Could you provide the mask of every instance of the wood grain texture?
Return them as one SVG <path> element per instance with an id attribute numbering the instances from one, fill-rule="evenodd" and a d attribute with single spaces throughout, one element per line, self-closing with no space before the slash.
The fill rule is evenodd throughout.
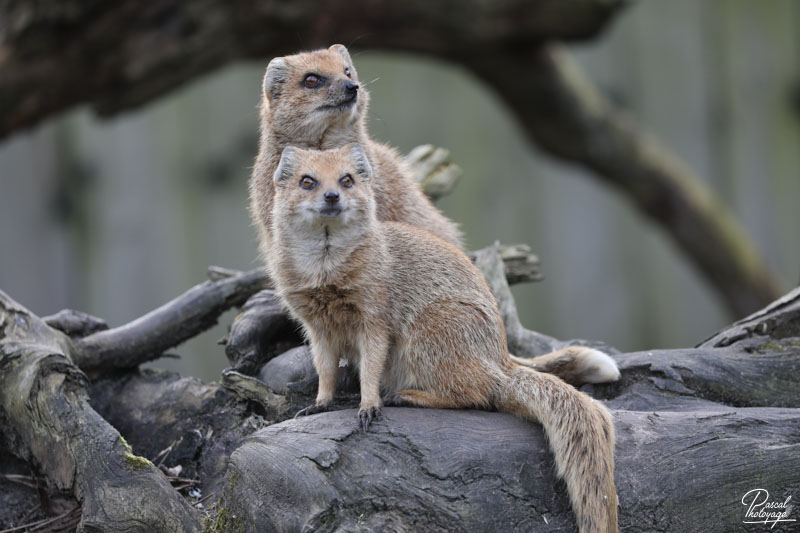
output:
<path id="1" fill-rule="evenodd" d="M 447 411 L 389 407 L 367 435 L 358 429 L 355 410 L 338 411 L 285 422 L 254 433 L 233 453 L 222 503 L 224 510 L 240 518 L 244 531 L 297 531 L 306 528 L 321 531 L 360 529 L 403 531 L 573 531 L 575 527 L 563 485 L 555 480 L 552 459 L 539 427 L 504 414 L 473 411 Z M 800 417 L 796 410 L 752 408 L 736 409 L 719 405 L 713 410 L 689 412 L 614 412 L 618 442 L 616 459 L 621 531 L 727 532 L 740 529 L 745 510 L 740 499 L 751 488 L 767 486 L 772 494 L 790 494 L 798 489 L 798 478 L 789 466 L 800 459 Z"/>
<path id="2" fill-rule="evenodd" d="M 0 291 L 0 428 L 5 447 L 37 467 L 46 478 L 51 490 L 70 492 L 82 505 L 80 529 L 84 531 L 122 530 L 164 532 L 190 532 L 199 530 L 199 522 L 193 511 L 152 463 L 135 455 L 116 430 L 88 404 L 88 380 L 73 362 L 74 347 L 67 336 L 55 330 Z"/>

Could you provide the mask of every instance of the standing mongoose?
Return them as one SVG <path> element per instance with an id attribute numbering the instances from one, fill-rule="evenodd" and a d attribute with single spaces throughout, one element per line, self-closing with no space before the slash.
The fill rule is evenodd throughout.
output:
<path id="1" fill-rule="evenodd" d="M 384 404 L 439 408 L 483 408 L 512 413 L 543 425 L 555 457 L 558 475 L 564 478 L 580 532 L 617 532 L 613 458 L 614 428 L 608 411 L 599 403 L 558 378 L 515 363 L 508 353 L 504 327 L 493 297 L 479 271 L 460 250 L 436 236 L 407 224 L 379 221 L 376 214 L 375 182 L 367 151 L 356 143 L 330 151 L 311 151 L 290 147 L 285 149 L 274 174 L 275 194 L 272 217 L 274 235 L 269 266 L 276 290 L 293 315 L 301 322 L 311 344 L 314 365 L 320 378 L 316 404 L 298 413 L 303 416 L 326 410 L 332 401 L 339 363 L 343 358 L 359 370 L 361 396 L 359 420 L 365 431 Z"/>
<path id="2" fill-rule="evenodd" d="M 435 208 L 413 180 L 401 156 L 393 149 L 370 139 L 366 126 L 366 120 L 369 94 L 359 82 L 357 73 L 347 49 L 343 45 L 337 44 L 326 49 L 275 58 L 269 63 L 263 82 L 260 147 L 250 182 L 251 213 L 261 232 L 261 250 L 266 262 L 270 261 L 273 227 L 271 217 L 275 191 L 272 178 L 284 148 L 289 145 L 320 150 L 340 147 L 353 141 L 363 145 L 375 174 L 374 193 L 378 220 L 402 222 L 427 230 L 457 247 L 461 247 L 461 235 L 456 225 Z"/>
<path id="3" fill-rule="evenodd" d="M 437 210 L 412 179 L 400 155 L 392 149 L 369 138 L 366 126 L 366 119 L 369 94 L 359 83 L 358 76 L 347 49 L 343 45 L 337 44 L 326 49 L 275 58 L 269 64 L 263 81 L 260 148 L 250 182 L 251 215 L 260 233 L 260 248 L 265 261 L 271 261 L 274 231 L 272 219 L 275 190 L 273 176 L 285 147 L 292 146 L 319 150 L 337 148 L 352 142 L 361 143 L 374 173 L 372 189 L 376 205 L 376 215 L 379 220 L 401 222 L 421 228 L 460 248 L 461 236 L 456 225 Z M 619 372 L 613 360 L 600 351 L 582 347 L 570 347 L 532 359 L 514 359 L 519 363 L 541 371 L 553 373 L 574 384 L 607 382 L 618 379 Z"/>

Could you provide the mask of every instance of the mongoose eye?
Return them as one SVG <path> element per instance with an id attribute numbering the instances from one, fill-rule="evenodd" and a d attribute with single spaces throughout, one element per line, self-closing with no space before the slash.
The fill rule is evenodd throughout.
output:
<path id="1" fill-rule="evenodd" d="M 339 182 L 344 188 L 348 188 L 352 187 L 354 183 L 351 174 L 347 174 L 340 178 Z"/>
<path id="2" fill-rule="evenodd" d="M 306 190 L 310 190 L 314 188 L 317 184 L 316 180 L 309 176 L 306 175 L 301 178 L 300 182 L 300 186 L 304 189 Z"/>
<path id="3" fill-rule="evenodd" d="M 305 86 L 311 88 L 318 86 L 320 82 L 320 78 L 316 75 L 312 74 L 310 74 L 305 77 L 304 82 Z"/>
<path id="4" fill-rule="evenodd" d="M 350 69 L 346 67 L 344 70 L 344 74 L 349 78 L 351 78 L 351 74 Z"/>

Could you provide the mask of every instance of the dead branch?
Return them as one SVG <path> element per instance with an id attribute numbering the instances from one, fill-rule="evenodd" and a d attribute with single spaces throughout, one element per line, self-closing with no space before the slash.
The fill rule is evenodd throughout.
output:
<path id="1" fill-rule="evenodd" d="M 141 105 L 189 81 L 237 59 L 286 55 L 298 47 L 298 35 L 304 48 L 327 46 L 334 42 L 356 43 L 360 46 L 411 50 L 448 56 L 511 43 L 526 47 L 547 39 L 585 39 L 595 36 L 624 3 L 618 0 L 511 1 L 498 4 L 463 0 L 437 4 L 436 10 L 423 0 L 410 0 L 399 3 L 388 0 L 333 1 L 320 4 L 313 0 L 299 0 L 289 5 L 240 0 L 226 2 L 153 0 L 145 4 L 131 0 L 106 3 L 12 0 L 0 4 L 0 74 L 0 139 L 15 130 L 32 126 L 44 118 L 78 104 L 87 103 L 106 116 Z"/>
<path id="2" fill-rule="evenodd" d="M 207 281 L 192 288 L 182 295 L 134 321 L 122 326 L 95 333 L 75 341 L 75 363 L 85 371 L 133 368 L 145 362 L 159 358 L 164 351 L 185 341 L 213 326 L 224 311 L 236 305 L 240 305 L 263 286 L 265 276 L 259 269 L 216 281 Z"/>
<path id="3" fill-rule="evenodd" d="M 524 129 L 533 141 L 554 155 L 589 168 L 601 179 L 627 196 L 642 213 L 662 226 L 716 290 L 736 317 L 748 314 L 778 298 L 782 294 L 754 245 L 735 220 L 731 212 L 677 156 L 610 103 L 594 87 L 571 57 L 560 46 L 550 45 L 537 48 L 508 51 L 501 56 L 491 52 L 466 60 L 473 71 L 494 87 L 512 109 Z"/>
<path id="4" fill-rule="evenodd" d="M 164 476 L 148 461 L 133 454 L 118 432 L 102 418 L 88 403 L 86 376 L 72 363 L 73 344 L 67 336 L 49 327 L 39 318 L 0 291 L 0 425 L 5 445 L 15 454 L 35 464 L 54 489 L 72 492 L 82 504 L 80 529 L 100 531 L 115 529 L 164 532 L 199 531 L 199 521 L 187 503 L 173 490 Z"/>

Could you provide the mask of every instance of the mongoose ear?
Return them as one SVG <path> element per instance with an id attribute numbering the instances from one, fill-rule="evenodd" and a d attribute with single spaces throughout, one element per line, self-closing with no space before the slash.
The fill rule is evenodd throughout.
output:
<path id="1" fill-rule="evenodd" d="M 276 57 L 270 61 L 265 75 L 263 81 L 263 91 L 264 97 L 270 100 L 279 94 L 281 86 L 287 81 L 289 72 L 289 66 L 283 57 Z"/>
<path id="2" fill-rule="evenodd" d="M 345 60 L 348 64 L 352 65 L 352 61 L 348 51 L 344 45 L 340 44 L 335 44 L 329 47 L 329 51 L 331 51 L 340 54 Z"/>
<path id="3" fill-rule="evenodd" d="M 273 179 L 276 184 L 282 184 L 292 176 L 294 172 L 294 169 L 297 158 L 297 149 L 291 146 L 287 146 L 282 153 L 280 161 L 273 175 Z"/>
<path id="4" fill-rule="evenodd" d="M 363 179 L 370 182 L 373 174 L 371 166 L 366 153 L 361 145 L 357 143 L 353 143 L 349 145 L 350 153 L 354 164 L 356 173 Z"/>

